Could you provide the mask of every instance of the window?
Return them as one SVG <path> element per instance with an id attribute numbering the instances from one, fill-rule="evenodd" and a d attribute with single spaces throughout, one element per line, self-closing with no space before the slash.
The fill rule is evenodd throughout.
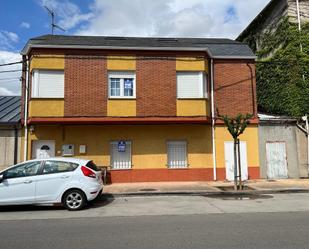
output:
<path id="1" fill-rule="evenodd" d="M 183 168 L 187 167 L 187 142 L 185 141 L 170 141 L 168 142 L 167 143 L 167 152 L 168 164 L 169 168 Z"/>
<path id="2" fill-rule="evenodd" d="M 33 71 L 32 80 L 32 94 L 31 96 L 35 98 L 64 98 L 64 71 L 62 70 L 35 70 Z"/>
<path id="3" fill-rule="evenodd" d="M 74 171 L 78 166 L 78 164 L 68 162 L 58 161 L 46 161 L 43 170 L 42 174 L 49 174 L 67 172 Z"/>
<path id="4" fill-rule="evenodd" d="M 112 98 L 135 98 L 136 94 L 135 73 L 133 72 L 110 72 L 108 78 L 109 76 L 109 97 Z"/>
<path id="5" fill-rule="evenodd" d="M 5 178 L 7 179 L 11 178 L 24 177 L 36 175 L 41 164 L 41 162 L 40 161 L 36 161 L 34 162 L 30 162 L 22 164 L 7 170 L 4 173 Z"/>
<path id="6" fill-rule="evenodd" d="M 177 72 L 177 98 L 203 98 L 207 97 L 206 80 L 205 74 L 202 72 Z"/>
<path id="7" fill-rule="evenodd" d="M 95 171 L 99 171 L 98 167 L 96 165 L 93 161 L 89 161 L 86 165 L 87 167 Z"/>
<path id="8" fill-rule="evenodd" d="M 111 144 L 111 167 L 114 169 L 127 169 L 131 168 L 131 142 L 129 141 L 112 141 Z"/>

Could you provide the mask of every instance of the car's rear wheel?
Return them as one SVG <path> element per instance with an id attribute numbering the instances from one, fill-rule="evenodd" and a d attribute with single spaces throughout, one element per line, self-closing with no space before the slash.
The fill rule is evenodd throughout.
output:
<path id="1" fill-rule="evenodd" d="M 76 189 L 71 189 L 73 190 L 68 190 L 64 195 L 62 201 L 64 207 L 70 211 L 75 211 L 80 210 L 84 208 L 87 202 L 85 194 L 80 190 Z"/>

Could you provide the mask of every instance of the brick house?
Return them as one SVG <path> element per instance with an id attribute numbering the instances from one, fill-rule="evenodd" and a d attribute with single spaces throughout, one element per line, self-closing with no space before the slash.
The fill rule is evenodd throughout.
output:
<path id="1" fill-rule="evenodd" d="M 99 166 L 110 166 L 111 182 L 162 181 L 195 181 L 232 179 L 232 140 L 222 122 L 216 118 L 216 108 L 222 114 L 253 113 L 256 117 L 255 78 L 255 56 L 246 44 L 227 39 L 102 37 L 44 35 L 29 40 L 22 52 L 24 60 L 23 103 L 23 121 L 25 129 L 22 152 L 24 160 L 37 157 L 56 156 L 70 156 L 90 158 Z M 257 120 L 255 117 L 241 138 L 241 158 L 246 178 L 259 178 L 259 170 Z"/>

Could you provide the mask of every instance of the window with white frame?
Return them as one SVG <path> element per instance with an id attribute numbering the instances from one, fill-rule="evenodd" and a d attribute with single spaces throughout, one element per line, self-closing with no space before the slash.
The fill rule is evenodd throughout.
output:
<path id="1" fill-rule="evenodd" d="M 207 90 L 206 77 L 204 72 L 200 71 L 196 72 L 177 72 L 177 98 L 206 98 L 207 96 Z"/>
<path id="2" fill-rule="evenodd" d="M 129 72 L 111 71 L 113 72 L 109 72 L 108 76 L 109 80 L 109 98 L 135 98 L 136 94 L 135 72 Z"/>
<path id="3" fill-rule="evenodd" d="M 111 144 L 111 165 L 112 169 L 130 169 L 131 167 L 131 141 L 112 141 Z"/>
<path id="4" fill-rule="evenodd" d="M 31 96 L 34 98 L 64 98 L 64 71 L 62 70 L 34 70 L 32 74 L 32 79 Z"/>
<path id="5" fill-rule="evenodd" d="M 187 159 L 187 142 L 185 141 L 168 141 L 167 144 L 167 158 L 168 162 L 167 163 L 169 168 L 184 168 L 188 166 Z"/>

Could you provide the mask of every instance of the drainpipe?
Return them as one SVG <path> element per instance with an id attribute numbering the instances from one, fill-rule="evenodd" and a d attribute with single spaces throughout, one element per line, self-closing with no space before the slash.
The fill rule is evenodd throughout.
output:
<path id="1" fill-rule="evenodd" d="M 296 0 L 296 5 L 297 13 L 298 27 L 300 33 L 301 31 L 301 26 L 300 15 L 299 4 L 299 0 Z M 302 43 L 300 43 L 300 49 L 302 53 Z"/>
<path id="2" fill-rule="evenodd" d="M 18 129 L 16 125 L 14 128 L 14 164 L 17 164 L 18 150 Z"/>
<path id="3" fill-rule="evenodd" d="M 27 123 L 28 115 L 28 98 L 29 80 L 29 64 L 28 60 L 24 60 L 24 63 L 26 63 L 25 70 L 26 68 L 25 85 L 25 90 L 24 107 L 24 137 L 25 135 L 24 142 L 24 156 L 23 160 L 25 161 L 27 160 L 28 144 L 28 127 Z"/>
<path id="4" fill-rule="evenodd" d="M 214 71 L 213 60 L 211 57 L 211 112 L 212 130 L 212 139 L 213 157 L 213 177 L 215 182 L 217 179 L 216 168 L 216 152 L 215 133 L 215 119 L 214 94 Z"/>

